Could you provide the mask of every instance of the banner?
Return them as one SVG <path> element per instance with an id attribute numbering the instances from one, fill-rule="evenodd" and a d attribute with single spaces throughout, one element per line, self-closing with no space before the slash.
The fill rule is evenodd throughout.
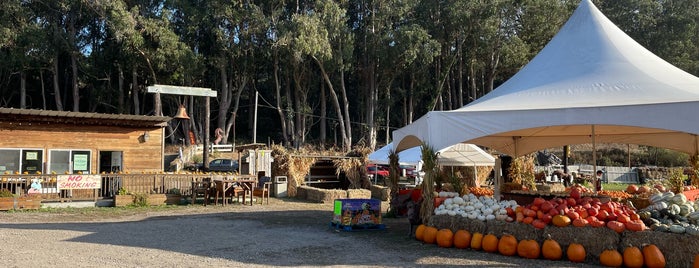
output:
<path id="1" fill-rule="evenodd" d="M 72 189 L 97 189 L 101 188 L 101 175 L 83 175 L 73 174 L 71 175 L 57 175 L 57 188 L 61 190 Z"/>

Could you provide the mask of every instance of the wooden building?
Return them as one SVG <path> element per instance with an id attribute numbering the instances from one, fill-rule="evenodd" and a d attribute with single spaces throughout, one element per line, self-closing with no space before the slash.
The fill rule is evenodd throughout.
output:
<path id="1" fill-rule="evenodd" d="M 115 114 L 106 114 L 6 108 L 0 108 L 0 174 L 35 173 L 48 174 L 75 174 L 81 172 L 85 174 L 93 174 L 123 171 L 134 173 L 163 171 L 164 165 L 164 128 L 171 117 Z"/>

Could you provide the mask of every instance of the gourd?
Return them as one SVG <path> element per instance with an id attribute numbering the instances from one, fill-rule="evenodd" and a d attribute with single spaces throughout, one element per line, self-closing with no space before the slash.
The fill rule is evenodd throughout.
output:
<path id="1" fill-rule="evenodd" d="M 699 226 L 694 225 L 690 225 L 686 227 L 685 228 L 685 232 L 688 234 L 695 236 L 699 236 Z"/>
<path id="2" fill-rule="evenodd" d="M 564 227 L 570 225 L 571 221 L 569 217 L 564 215 L 557 215 L 552 218 L 552 223 L 556 226 L 560 227 Z"/>
<path id="3" fill-rule="evenodd" d="M 471 234 L 469 231 L 463 230 L 459 230 L 454 234 L 453 241 L 453 246 L 457 248 L 462 249 L 468 248 L 470 247 L 471 239 Z"/>
<path id="4" fill-rule="evenodd" d="M 510 256 L 514 256 L 517 252 L 517 248 L 518 242 L 516 238 L 512 235 L 508 234 L 504 234 L 499 240 L 497 248 L 499 253 L 503 255 Z"/>
<path id="5" fill-rule="evenodd" d="M 498 251 L 498 237 L 493 234 L 488 234 L 483 237 L 482 246 L 483 250 L 487 252 L 493 253 Z"/>
<path id="6" fill-rule="evenodd" d="M 581 262 L 585 261 L 586 255 L 586 251 L 583 245 L 578 243 L 570 243 L 566 251 L 566 255 L 569 261 L 574 262 Z"/>
<path id="7" fill-rule="evenodd" d="M 542 249 L 543 257 L 549 260 L 560 260 L 562 257 L 562 249 L 560 245 L 557 241 L 553 240 L 550 236 L 543 242 Z"/>
<path id="8" fill-rule="evenodd" d="M 642 252 L 644 259 L 644 264 L 649 268 L 660 268 L 665 267 L 666 263 L 665 258 L 663 254 L 657 246 L 653 244 L 643 246 Z"/>
<path id="9" fill-rule="evenodd" d="M 540 246 L 536 240 L 523 240 L 518 243 L 517 248 L 517 254 L 521 257 L 527 258 L 530 259 L 534 259 L 539 258 L 541 249 L 540 250 Z"/>
<path id="10" fill-rule="evenodd" d="M 437 245 L 440 247 L 448 248 L 452 247 L 453 243 L 453 232 L 449 229 L 444 228 L 438 231 L 436 238 Z"/>
<path id="11" fill-rule="evenodd" d="M 623 262 L 624 266 L 631 268 L 639 268 L 643 267 L 644 261 L 643 255 L 641 251 L 638 247 L 632 246 L 628 246 L 625 250 L 624 248 L 623 257 Z"/>
<path id="12" fill-rule="evenodd" d="M 605 249 L 600 255 L 600 264 L 601 264 L 608 267 L 620 267 L 623 263 L 623 258 L 621 254 L 615 249 Z"/>
<path id="13" fill-rule="evenodd" d="M 673 233 L 679 233 L 677 234 L 685 233 L 685 231 L 686 231 L 684 226 L 677 224 L 673 224 L 668 227 L 669 231 Z"/>

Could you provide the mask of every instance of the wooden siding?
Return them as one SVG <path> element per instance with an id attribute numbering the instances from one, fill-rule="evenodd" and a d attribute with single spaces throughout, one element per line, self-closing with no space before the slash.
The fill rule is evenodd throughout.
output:
<path id="1" fill-rule="evenodd" d="M 1 122 L 0 127 L 0 148 L 10 148 L 43 149 L 44 171 L 47 165 L 49 150 L 58 149 L 85 150 L 91 151 L 91 173 L 97 173 L 99 168 L 99 151 L 123 151 L 123 171 L 132 172 L 163 171 L 164 129 L 160 127 L 130 127 L 83 125 L 66 125 L 68 124 Z M 142 136 L 146 131 L 149 136 L 148 141 L 143 141 Z"/>

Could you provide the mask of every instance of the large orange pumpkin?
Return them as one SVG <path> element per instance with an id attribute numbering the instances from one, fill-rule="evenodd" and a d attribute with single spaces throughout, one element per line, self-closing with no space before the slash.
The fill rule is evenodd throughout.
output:
<path id="1" fill-rule="evenodd" d="M 471 239 L 471 243 L 470 245 L 472 249 L 476 250 L 480 250 L 482 249 L 482 245 L 483 235 L 482 233 L 477 232 L 473 234 Z"/>
<path id="2" fill-rule="evenodd" d="M 462 249 L 468 248 L 470 247 L 471 239 L 471 234 L 469 231 L 463 230 L 459 230 L 454 234 L 453 243 L 454 247 Z"/>
<path id="3" fill-rule="evenodd" d="M 600 264 L 601 264 L 608 267 L 620 267 L 623 263 L 623 258 L 621 254 L 615 249 L 605 249 L 600 255 Z"/>
<path id="4" fill-rule="evenodd" d="M 699 268 L 699 254 L 695 255 L 693 264 L 693 268 Z"/>
<path id="5" fill-rule="evenodd" d="M 498 248 L 498 252 L 503 255 L 510 256 L 514 256 L 517 252 L 517 248 L 518 242 L 516 238 L 512 235 L 508 234 L 502 236 L 499 240 L 497 248 Z"/>
<path id="6" fill-rule="evenodd" d="M 518 255 L 525 258 L 534 259 L 539 258 L 541 251 L 540 246 L 536 240 L 523 240 L 518 243 L 517 250 Z"/>
<path id="7" fill-rule="evenodd" d="M 498 237 L 493 234 L 488 234 L 483 237 L 482 243 L 482 247 L 484 251 L 493 253 L 498 251 Z"/>
<path id="8" fill-rule="evenodd" d="M 644 259 L 644 264 L 649 268 L 660 268 L 665 267 L 666 263 L 665 258 L 663 254 L 657 246 L 653 244 L 649 244 L 644 246 L 642 250 L 643 255 Z"/>
<path id="9" fill-rule="evenodd" d="M 643 254 L 639 248 L 634 246 L 628 246 L 628 247 L 624 249 L 623 256 L 623 262 L 624 266 L 631 268 L 640 268 L 643 266 L 644 262 Z"/>
<path id="10" fill-rule="evenodd" d="M 415 234 L 415 238 L 419 241 L 423 241 L 424 237 L 424 232 L 426 227 L 424 224 L 420 224 L 416 229 Z"/>
<path id="11" fill-rule="evenodd" d="M 436 242 L 436 238 L 438 230 L 436 227 L 431 226 L 427 226 L 424 231 L 423 238 L 423 242 L 430 244 L 434 244 Z"/>
<path id="12" fill-rule="evenodd" d="M 586 257 L 586 251 L 583 245 L 578 243 L 571 243 L 568 247 L 566 253 L 567 258 L 572 262 L 584 262 Z"/>
<path id="13" fill-rule="evenodd" d="M 560 260 L 562 257 L 562 249 L 559 243 L 549 237 L 543 242 L 542 246 L 542 250 L 541 250 L 544 258 L 551 260 Z"/>
<path id="14" fill-rule="evenodd" d="M 453 232 L 449 229 L 444 228 L 438 231 L 436 238 L 437 245 L 440 247 L 448 248 L 452 247 L 453 243 Z"/>

